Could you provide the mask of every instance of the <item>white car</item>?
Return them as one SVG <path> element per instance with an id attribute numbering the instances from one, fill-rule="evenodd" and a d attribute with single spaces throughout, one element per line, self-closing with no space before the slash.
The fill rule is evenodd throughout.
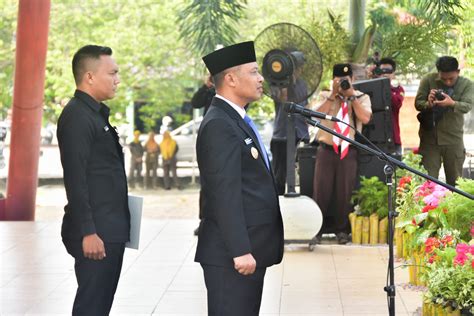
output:
<path id="1" fill-rule="evenodd" d="M 171 136 L 175 139 L 179 147 L 179 150 L 177 156 L 179 162 L 194 162 L 196 159 L 195 149 L 196 145 L 196 139 L 200 124 L 201 124 L 203 117 L 201 116 L 196 119 L 188 122 L 178 127 L 170 132 Z M 255 119 L 254 121 L 258 129 L 267 150 L 270 159 L 271 161 L 270 143 L 273 131 L 273 126 L 272 122 Z M 155 139 L 160 144 L 163 135 L 157 135 Z M 146 142 L 147 135 L 142 135 L 141 139 L 142 143 Z"/>

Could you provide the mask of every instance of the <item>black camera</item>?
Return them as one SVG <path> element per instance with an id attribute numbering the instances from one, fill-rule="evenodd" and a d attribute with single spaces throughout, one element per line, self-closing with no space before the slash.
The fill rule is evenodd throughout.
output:
<path id="1" fill-rule="evenodd" d="M 342 79 L 339 84 L 339 85 L 342 90 L 346 90 L 350 89 L 351 85 L 348 79 Z"/>
<path id="2" fill-rule="evenodd" d="M 441 89 L 439 89 L 435 91 L 435 98 L 436 100 L 441 101 L 445 99 L 445 96 L 443 95 L 444 91 Z"/>
<path id="3" fill-rule="evenodd" d="M 376 76 L 379 76 L 385 74 L 389 74 L 393 73 L 393 70 L 391 69 L 385 68 L 381 68 L 378 66 L 373 70 L 373 74 Z"/>

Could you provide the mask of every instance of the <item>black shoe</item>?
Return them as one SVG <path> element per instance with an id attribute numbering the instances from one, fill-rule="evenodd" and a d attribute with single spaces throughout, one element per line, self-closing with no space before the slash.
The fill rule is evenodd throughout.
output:
<path id="1" fill-rule="evenodd" d="M 194 235 L 197 236 L 199 235 L 199 230 L 200 226 L 198 226 L 194 231 Z"/>
<path id="2" fill-rule="evenodd" d="M 343 245 L 348 243 L 349 241 L 350 243 L 349 235 L 345 233 L 341 232 L 342 233 L 337 233 L 336 235 L 338 243 L 339 244 Z"/>

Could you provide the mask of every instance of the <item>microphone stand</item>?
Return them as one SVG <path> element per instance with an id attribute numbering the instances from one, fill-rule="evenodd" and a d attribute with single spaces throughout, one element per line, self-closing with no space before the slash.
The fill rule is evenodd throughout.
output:
<path id="1" fill-rule="evenodd" d="M 386 176 L 386 184 L 388 188 L 388 204 L 389 234 L 388 238 L 389 248 L 389 285 L 385 286 L 384 290 L 387 294 L 389 305 L 389 316 L 395 316 L 395 297 L 396 293 L 394 281 L 394 261 L 393 242 L 395 222 L 395 217 L 399 214 L 393 208 L 393 188 L 392 177 L 394 170 L 394 165 L 438 184 L 448 189 L 472 200 L 474 200 L 474 196 L 470 194 L 458 189 L 435 178 L 410 167 L 398 160 L 387 155 L 383 152 L 379 150 L 376 150 L 340 134 L 329 128 L 320 124 L 320 120 L 313 120 L 310 118 L 306 118 L 306 122 L 310 125 L 317 127 L 322 130 L 343 140 L 348 142 L 358 148 L 366 151 L 386 162 L 384 169 L 384 172 Z"/>

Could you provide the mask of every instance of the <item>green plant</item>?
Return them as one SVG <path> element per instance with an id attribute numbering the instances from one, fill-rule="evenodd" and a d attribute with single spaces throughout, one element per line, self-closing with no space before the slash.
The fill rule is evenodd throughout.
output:
<path id="1" fill-rule="evenodd" d="M 459 230 L 461 234 L 461 239 L 468 241 L 471 239 L 470 230 L 474 222 L 474 201 L 455 193 L 446 197 L 440 204 L 440 208 L 447 209 L 446 218 L 449 226 Z M 457 186 L 459 189 L 471 194 L 474 194 L 474 180 L 460 178 L 457 182 Z"/>
<path id="2" fill-rule="evenodd" d="M 473 311 L 474 299 L 474 269 L 469 265 L 465 265 L 463 266 L 438 266 L 434 267 L 427 272 L 428 288 L 426 295 L 426 297 L 436 304 L 440 304 L 444 306 L 449 306 L 460 309 L 463 308 Z"/>
<path id="3" fill-rule="evenodd" d="M 362 175 L 359 190 L 355 191 L 351 199 L 352 203 L 357 203 L 359 206 L 359 214 L 365 216 L 369 216 L 376 211 L 381 219 L 388 215 L 387 202 L 387 196 L 388 192 L 387 188 L 383 182 L 376 177 L 367 178 Z"/>

